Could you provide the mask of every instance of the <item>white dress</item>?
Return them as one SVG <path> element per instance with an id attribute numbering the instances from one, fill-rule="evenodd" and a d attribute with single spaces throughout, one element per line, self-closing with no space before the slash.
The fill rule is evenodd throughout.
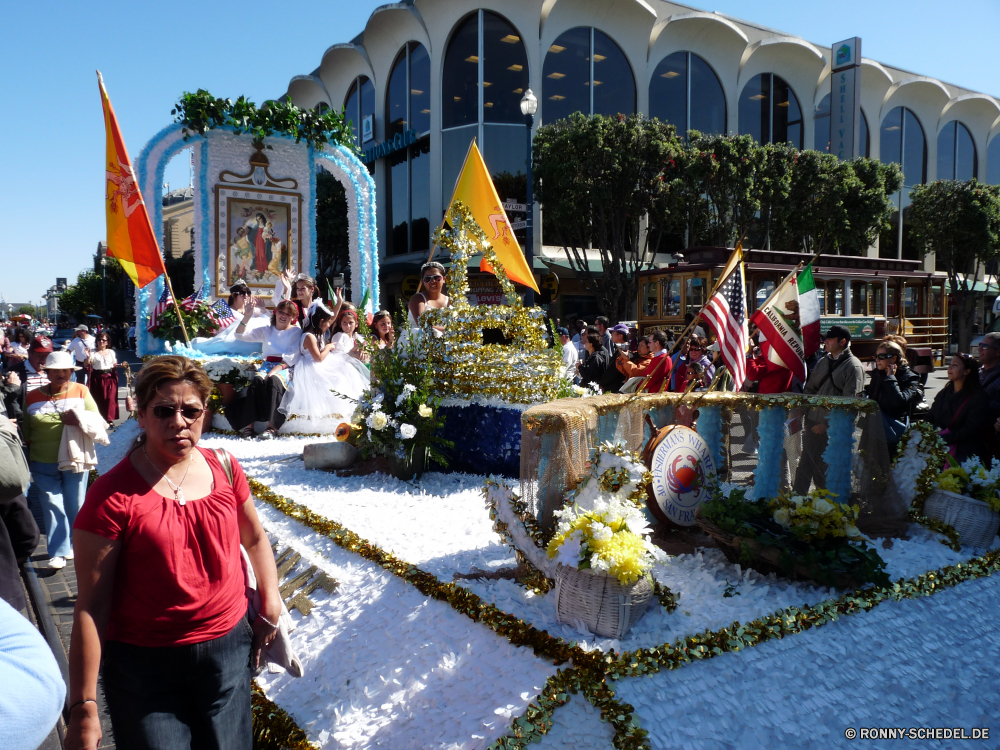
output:
<path id="1" fill-rule="evenodd" d="M 408 321 L 408 328 L 404 329 L 399 336 L 398 343 L 403 348 L 408 347 L 410 338 L 412 337 L 415 345 L 419 347 L 421 338 L 424 332 L 419 323 L 414 317 L 412 310 L 407 305 Z M 431 335 L 436 338 L 443 336 L 443 333 L 435 328 L 431 328 Z M 426 303 L 427 299 L 423 292 L 418 292 Z M 435 309 L 442 309 L 425 306 L 425 311 Z"/>
<path id="2" fill-rule="evenodd" d="M 242 313 L 234 313 L 237 317 L 228 327 L 219 330 L 213 337 L 197 337 L 191 340 L 191 348 L 204 354 L 211 355 L 249 355 L 261 352 L 261 342 L 240 340 L 236 338 L 236 331 L 242 321 Z M 270 325 L 269 314 L 255 308 L 251 319 L 245 329 L 246 333 Z"/>
<path id="3" fill-rule="evenodd" d="M 305 347 L 306 336 L 313 334 L 304 334 L 299 345 L 299 355 L 295 364 L 292 384 L 278 409 L 289 419 L 302 420 L 313 427 L 309 431 L 332 432 L 340 422 L 350 421 L 357 406 L 357 402 L 370 384 L 370 378 L 354 365 L 354 359 L 347 354 L 353 347 L 352 339 L 344 334 L 337 334 L 333 340 L 335 347 L 322 362 L 317 362 Z"/>

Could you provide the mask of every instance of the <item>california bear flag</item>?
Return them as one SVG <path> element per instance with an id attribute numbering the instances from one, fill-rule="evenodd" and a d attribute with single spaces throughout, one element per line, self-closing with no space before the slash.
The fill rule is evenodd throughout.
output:
<path id="1" fill-rule="evenodd" d="M 803 383 L 806 378 L 806 359 L 819 348 L 820 327 L 818 295 L 813 281 L 811 263 L 794 276 L 787 277 L 768 302 L 754 313 L 751 318 L 770 345 L 769 360 L 790 369 Z"/>

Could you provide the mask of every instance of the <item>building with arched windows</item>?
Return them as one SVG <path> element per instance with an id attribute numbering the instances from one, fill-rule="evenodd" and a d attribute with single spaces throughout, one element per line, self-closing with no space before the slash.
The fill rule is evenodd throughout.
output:
<path id="1" fill-rule="evenodd" d="M 466 0 L 406 0 L 377 8 L 358 37 L 329 47 L 315 72 L 292 78 L 286 96 L 299 107 L 344 107 L 377 185 L 379 234 L 385 295 L 398 295 L 405 277 L 412 276 L 430 249 L 430 236 L 443 215 L 470 142 L 476 138 L 502 199 L 524 202 L 528 133 L 518 105 L 525 89 L 532 88 L 540 102 L 535 126 L 580 112 L 606 114 L 638 112 L 676 124 L 678 131 L 746 133 L 763 142 L 791 142 L 797 147 L 830 150 L 830 39 L 815 43 L 727 16 L 661 0 L 507 0 L 501 3 Z M 904 185 L 894 198 L 898 211 L 875 251 L 884 258 L 917 258 L 906 228 L 906 215 L 912 186 L 935 179 L 978 179 L 1000 185 L 1000 102 L 997 98 L 864 58 L 861 67 L 861 154 L 903 165 Z M 572 275 L 559 248 L 545 245 L 542 220 L 534 222 L 537 274 L 563 266 L 564 294 L 573 297 Z M 584 313 L 588 302 L 581 298 L 569 308 Z"/>

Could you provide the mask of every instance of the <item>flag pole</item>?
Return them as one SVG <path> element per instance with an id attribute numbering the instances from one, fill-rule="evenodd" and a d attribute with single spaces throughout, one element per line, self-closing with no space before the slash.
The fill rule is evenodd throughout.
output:
<path id="1" fill-rule="evenodd" d="M 444 221 L 446 220 L 451 207 L 454 202 L 459 182 L 473 147 L 476 143 L 476 136 L 474 136 L 467 150 L 466 158 L 463 162 L 463 168 L 459 173 L 456 179 L 452 197 L 449 202 Z M 436 253 L 437 245 L 433 244 L 427 260 L 424 265 L 431 262 Z M 418 288 L 415 293 L 416 294 L 421 292 L 423 281 L 421 277 L 418 283 Z"/>
<path id="2" fill-rule="evenodd" d="M 179 304 L 173 290 L 169 275 L 168 275 L 164 269 L 164 277 L 176 310 L 178 315 L 178 320 L 187 346 L 190 346 L 190 341 L 188 336 Z"/>
<path id="3" fill-rule="evenodd" d="M 715 284 L 711 293 L 706 299 L 706 304 L 717 292 L 720 287 L 736 269 L 742 261 L 744 252 L 742 245 L 743 241 L 746 237 L 748 230 L 745 230 L 734 250 L 734 254 L 739 251 L 739 261 L 728 274 L 720 277 Z M 672 355 L 677 349 L 686 339 L 702 317 L 703 306 L 695 317 L 682 332 L 668 353 L 668 356 Z"/>

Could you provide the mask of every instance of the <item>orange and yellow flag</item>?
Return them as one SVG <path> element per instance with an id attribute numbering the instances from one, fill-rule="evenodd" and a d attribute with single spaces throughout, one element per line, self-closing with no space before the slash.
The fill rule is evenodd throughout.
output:
<path id="1" fill-rule="evenodd" d="M 531 270 L 519 246 L 480 152 L 473 140 L 466 158 L 464 166 L 457 182 L 450 206 L 456 201 L 461 201 L 466 205 L 490 242 L 508 277 L 513 281 L 539 291 Z M 484 257 L 479 266 L 482 272 L 496 273 Z"/>
<path id="2" fill-rule="evenodd" d="M 164 264 L 121 134 L 115 114 L 105 89 L 100 72 L 98 78 L 106 129 L 106 207 L 108 255 L 119 260 L 124 270 L 138 287 L 143 288 L 165 272 Z"/>

